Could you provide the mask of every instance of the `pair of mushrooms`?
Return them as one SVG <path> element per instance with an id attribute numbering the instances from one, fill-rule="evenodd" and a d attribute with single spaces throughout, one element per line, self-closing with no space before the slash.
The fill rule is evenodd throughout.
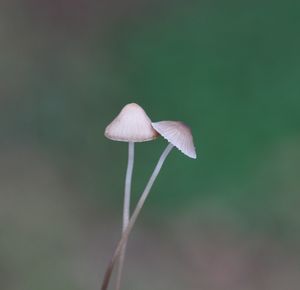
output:
<path id="1" fill-rule="evenodd" d="M 190 128 L 181 122 L 175 121 L 164 121 L 151 123 L 150 119 L 142 108 L 134 103 L 126 105 L 115 119 L 106 127 L 105 136 L 110 139 L 116 141 L 129 142 L 128 151 L 128 160 L 125 183 L 123 215 L 123 233 L 108 267 L 105 274 L 101 290 L 106 290 L 108 286 L 114 265 L 119 258 L 118 270 L 117 277 L 116 290 L 120 290 L 122 272 L 123 268 L 125 254 L 128 237 L 139 214 L 155 180 L 158 175 L 163 164 L 166 158 L 174 146 L 187 156 L 194 159 L 196 158 L 196 153 Z M 156 139 L 160 135 L 168 140 L 169 144 L 163 152 L 159 159 L 157 164 L 139 200 L 135 209 L 130 218 L 130 207 L 131 183 L 134 160 L 134 143 L 148 141 Z"/>

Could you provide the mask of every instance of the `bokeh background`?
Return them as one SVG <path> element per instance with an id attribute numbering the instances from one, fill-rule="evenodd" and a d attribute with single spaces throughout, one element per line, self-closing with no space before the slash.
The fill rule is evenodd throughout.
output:
<path id="1" fill-rule="evenodd" d="M 199 159 L 191 160 L 175 149 L 166 162 L 145 206 L 130 240 L 123 283 L 123 290 L 182 290 L 265 290 L 300 289 L 300 279 L 300 74 L 299 1 L 163 1 L 9 0 L 0 2 L 0 129 L 0 288 L 4 290 L 77 290 L 98 289 L 107 263 L 120 236 L 124 180 L 127 160 L 127 143 L 108 141 L 103 135 L 104 129 L 126 103 L 136 102 L 142 106 L 153 120 L 182 120 L 192 127 Z M 160 140 L 136 145 L 136 160 L 133 183 L 133 204 L 137 199 L 167 142 Z"/>

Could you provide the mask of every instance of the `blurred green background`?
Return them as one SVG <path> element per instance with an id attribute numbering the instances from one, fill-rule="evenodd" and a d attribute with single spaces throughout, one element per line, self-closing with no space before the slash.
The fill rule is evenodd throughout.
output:
<path id="1" fill-rule="evenodd" d="M 99 289 L 104 270 L 120 235 L 124 181 L 127 158 L 127 143 L 109 141 L 103 135 L 104 129 L 126 103 L 136 102 L 144 108 L 153 121 L 166 120 L 183 120 L 192 128 L 199 159 L 191 160 L 175 149 L 167 160 L 147 202 L 130 240 L 122 289 L 153 290 L 179 289 L 204 290 L 292 290 L 300 288 L 300 177 L 300 74 L 299 1 L 155 1 L 13 0 L 0 2 L 0 130 L 0 288 L 4 290 L 74 290 Z M 133 179 L 133 203 L 137 200 L 160 154 L 166 145 L 165 139 L 136 145 L 136 161 Z"/>

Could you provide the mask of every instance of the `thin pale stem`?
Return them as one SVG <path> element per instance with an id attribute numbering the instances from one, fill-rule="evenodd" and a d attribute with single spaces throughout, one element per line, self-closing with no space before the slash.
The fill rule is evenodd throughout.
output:
<path id="1" fill-rule="evenodd" d="M 128 161 L 126 173 L 125 186 L 124 198 L 123 217 L 123 225 L 122 232 L 124 233 L 125 230 L 129 222 L 130 214 L 130 207 L 131 191 L 131 187 L 132 175 L 134 163 L 134 142 L 129 142 L 128 147 Z M 117 278 L 116 287 L 115 289 L 118 290 L 120 289 L 125 256 L 127 243 L 125 242 L 122 247 L 118 264 Z"/>
<path id="2" fill-rule="evenodd" d="M 167 148 L 163 152 L 144 190 L 131 217 L 127 226 L 117 246 L 110 262 L 105 273 L 102 285 L 100 290 L 107 290 L 110 279 L 114 266 L 114 265 L 120 254 L 124 244 L 126 244 L 130 233 L 142 208 L 146 200 L 155 180 L 157 177 L 166 158 L 174 146 L 170 142 Z"/>

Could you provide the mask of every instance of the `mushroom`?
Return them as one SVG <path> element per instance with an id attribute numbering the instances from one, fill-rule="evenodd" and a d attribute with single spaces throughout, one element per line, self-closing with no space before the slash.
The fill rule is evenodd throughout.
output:
<path id="1" fill-rule="evenodd" d="M 153 123 L 152 124 L 153 128 L 162 136 L 169 141 L 169 143 L 161 155 L 155 168 L 135 208 L 127 226 L 123 232 L 122 236 L 117 246 L 110 262 L 105 273 L 102 285 L 100 290 L 107 290 L 109 282 L 115 263 L 122 251 L 123 246 L 127 244 L 128 237 L 144 204 L 155 181 L 159 173 L 166 158 L 173 148 L 174 146 L 180 150 L 184 154 L 191 158 L 196 159 L 196 153 L 193 141 L 193 137 L 191 131 L 189 127 L 183 123 L 178 121 L 162 121 Z"/>
<path id="2" fill-rule="evenodd" d="M 123 213 L 123 220 L 122 231 L 124 231 L 128 224 L 130 215 L 131 182 L 134 163 L 134 142 L 143 142 L 155 139 L 158 135 L 151 125 L 151 121 L 143 109 L 138 104 L 130 103 L 125 106 L 118 115 L 105 129 L 105 136 L 111 140 L 118 141 L 128 142 L 128 159 L 125 182 Z M 117 280 L 117 289 L 119 289 L 120 285 L 126 249 L 126 243 L 124 243 L 120 256 Z"/>
<path id="3" fill-rule="evenodd" d="M 153 128 L 163 137 L 172 144 L 176 147 L 183 153 L 189 157 L 195 159 L 196 159 L 196 153 L 192 135 L 191 130 L 187 125 L 182 122 L 178 121 L 162 121 L 158 122 L 152 123 Z"/>

